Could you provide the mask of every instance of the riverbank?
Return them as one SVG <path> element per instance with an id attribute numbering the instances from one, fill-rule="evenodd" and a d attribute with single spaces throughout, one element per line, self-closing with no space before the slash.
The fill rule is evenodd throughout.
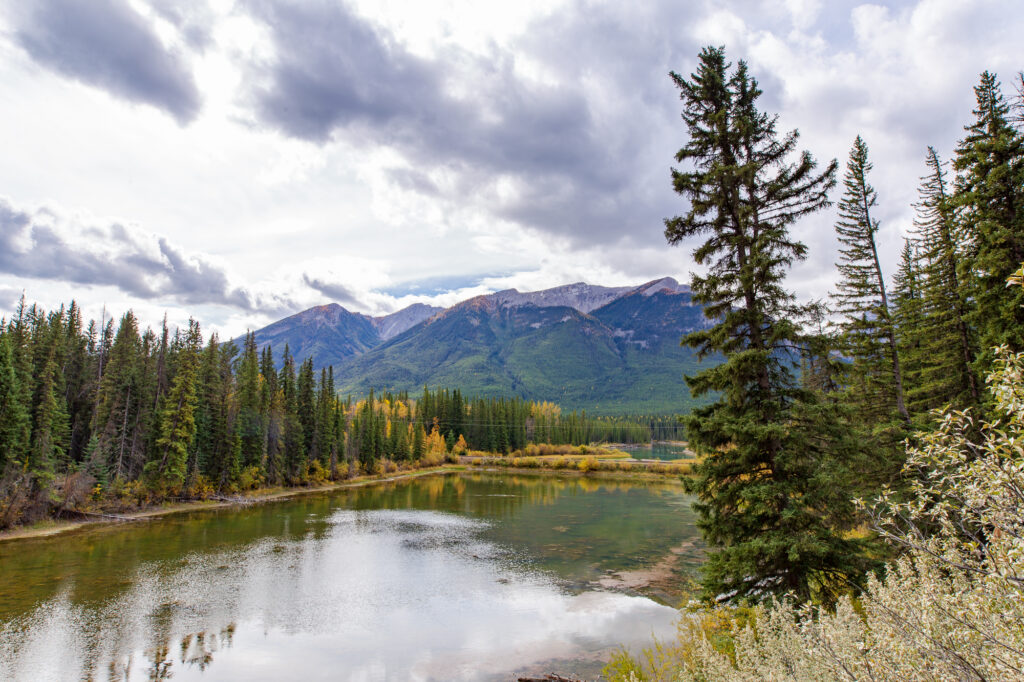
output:
<path id="1" fill-rule="evenodd" d="M 118 514 L 97 515 L 79 519 L 48 519 L 27 526 L 10 529 L 0 532 L 0 542 L 21 539 L 54 535 L 97 524 L 113 524 L 144 520 L 165 515 L 202 510 L 225 508 L 258 504 L 308 494 L 326 492 L 435 474 L 465 471 L 464 465 L 447 464 L 439 466 L 392 474 L 375 476 L 363 476 L 318 486 L 302 487 L 277 487 L 260 489 L 232 499 L 215 499 L 168 502 L 146 508 Z M 69 514 L 79 513 L 70 510 Z"/>
<path id="2" fill-rule="evenodd" d="M 288 488 L 284 487 L 264 488 L 230 499 L 215 499 L 168 502 L 146 508 L 118 514 L 102 514 L 72 519 L 48 519 L 26 526 L 0 531 L 0 542 L 51 536 L 97 525 L 144 521 L 153 518 L 174 514 L 259 504 L 299 496 L 374 485 L 431 475 L 465 472 L 479 472 L 577 477 L 640 482 L 681 483 L 679 472 L 654 471 L 653 467 L 635 466 L 625 469 L 579 468 L 578 463 L 550 459 L 539 465 L 515 466 L 512 458 L 493 457 L 483 458 L 462 457 L 458 464 L 444 464 L 439 466 L 390 474 L 363 476 L 318 486 Z M 72 514 L 81 512 L 68 511 Z"/>

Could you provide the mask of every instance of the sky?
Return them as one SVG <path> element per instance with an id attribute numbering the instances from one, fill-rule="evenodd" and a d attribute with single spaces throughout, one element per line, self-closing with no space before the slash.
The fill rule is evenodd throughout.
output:
<path id="1" fill-rule="evenodd" d="M 761 109 L 779 115 L 779 130 L 799 129 L 801 143 L 823 166 L 836 157 L 843 168 L 855 135 L 863 135 L 873 160 L 883 268 L 892 274 L 903 237 L 912 229 L 916 194 L 928 144 L 948 160 L 972 115 L 973 87 L 986 68 L 999 74 L 1007 97 L 1024 62 L 1024 9 L 1019 0 L 921 0 L 917 2 L 644 0 L 633 3 L 560 0 L 485 3 L 462 0 L 24 0 L 0 4 L 0 312 L 8 317 L 22 295 L 49 310 L 75 299 L 89 317 L 118 316 L 131 307 L 144 324 L 183 324 L 192 315 L 208 330 L 230 337 L 315 305 L 332 302 L 369 315 L 384 315 L 418 301 L 447 306 L 474 295 L 514 287 L 525 292 L 579 281 L 618 287 L 670 276 L 689 282 L 694 241 L 668 247 L 662 220 L 687 210 L 669 181 L 674 153 L 687 142 L 679 98 L 668 72 L 691 73 L 703 45 L 724 45 L 730 60 L 744 59 L 762 87 Z M 835 279 L 834 213 L 822 212 L 792 227 L 810 253 L 791 273 L 787 284 L 802 300 L 826 296 Z"/>

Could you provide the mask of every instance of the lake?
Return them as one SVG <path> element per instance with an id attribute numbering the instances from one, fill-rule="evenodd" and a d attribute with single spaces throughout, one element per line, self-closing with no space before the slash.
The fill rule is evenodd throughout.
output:
<path id="1" fill-rule="evenodd" d="M 593 677 L 619 643 L 635 649 L 674 634 L 677 603 L 703 554 L 688 497 L 676 486 L 566 477 L 455 472 L 308 495 L 257 505 L 169 515 L 145 522 L 97 525 L 53 537 L 0 542 L 0 680 L 452 680 L 507 680 L 519 674 L 555 672 Z"/>
<path id="2" fill-rule="evenodd" d="M 627 453 L 634 459 L 656 459 L 661 460 L 692 459 L 693 455 L 687 450 L 686 446 L 676 442 L 654 442 L 650 444 L 620 445 L 611 446 Z"/>

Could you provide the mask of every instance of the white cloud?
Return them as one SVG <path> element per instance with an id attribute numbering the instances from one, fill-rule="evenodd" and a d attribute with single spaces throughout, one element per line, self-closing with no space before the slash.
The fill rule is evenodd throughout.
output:
<path id="1" fill-rule="evenodd" d="M 664 246 L 660 218 L 685 209 L 670 190 L 668 168 L 685 135 L 668 69 L 689 73 L 701 44 L 726 44 L 730 59 L 746 58 L 765 91 L 763 108 L 780 113 L 780 129 L 800 128 L 804 146 L 822 162 L 837 156 L 843 163 L 854 136 L 860 132 L 871 146 L 889 271 L 895 263 L 900 233 L 908 228 L 926 144 L 947 156 L 969 119 L 977 73 L 989 67 L 1008 78 L 1024 66 L 1024 17 L 1013 2 L 938 0 L 883 5 L 787 0 L 782 11 L 751 3 L 652 3 L 634 7 L 569 0 L 491 6 L 464 0 L 383 3 L 358 0 L 348 20 L 367 23 L 398 67 L 419 64 L 441 87 L 433 104 L 393 93 L 406 123 L 331 128 L 326 140 L 307 142 L 267 128 L 253 106 L 250 89 L 279 59 L 272 26 L 248 13 L 252 4 L 279 5 L 281 0 L 169 3 L 159 0 L 105 1 L 143 18 L 132 24 L 178 60 L 161 57 L 179 94 L 194 82 L 201 105 L 190 121 L 139 101 L 127 80 L 68 74 L 20 46 L 11 8 L 0 14 L 0 193 L 39 222 L 38 207 L 56 207 L 57 233 L 86 252 L 103 250 L 72 225 L 128 225 L 155 263 L 168 260 L 159 241 L 223 274 L 227 292 L 243 292 L 252 305 L 202 302 L 165 282 L 154 297 L 107 283 L 79 284 L 55 271 L 47 278 L 29 276 L 15 265 L 0 273 L 0 315 L 23 290 L 50 308 L 75 296 L 90 309 L 135 307 L 146 322 L 158 323 L 165 310 L 177 321 L 191 314 L 228 335 L 264 324 L 288 309 L 325 302 L 326 292 L 351 296 L 353 308 L 376 314 L 417 301 L 444 304 L 495 288 L 535 289 L 580 280 L 617 286 L 670 275 L 686 280 L 690 249 Z M 830 284 L 835 251 L 830 216 L 821 215 L 800 223 L 795 232 L 811 246 L 810 260 L 794 269 L 790 284 L 803 296 L 820 295 Z M 411 293 L 416 281 L 448 281 L 450 292 Z M 16 248 L 25 251 L 32 239 L 19 231 Z M 455 112 L 459 121 L 429 118 Z"/>

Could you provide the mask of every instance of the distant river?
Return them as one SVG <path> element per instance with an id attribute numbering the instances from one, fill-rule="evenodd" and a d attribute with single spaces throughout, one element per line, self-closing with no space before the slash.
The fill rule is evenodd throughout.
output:
<path id="1" fill-rule="evenodd" d="M 673 635 L 682 586 L 702 557 L 688 497 L 677 487 L 629 484 L 589 479 L 466 473 L 429 476 L 251 506 L 172 515 L 146 522 L 96 526 L 54 537 L 0 542 L 0 680 L 507 680 L 519 674 L 554 672 L 592 677 L 615 646 L 638 647 Z"/>

